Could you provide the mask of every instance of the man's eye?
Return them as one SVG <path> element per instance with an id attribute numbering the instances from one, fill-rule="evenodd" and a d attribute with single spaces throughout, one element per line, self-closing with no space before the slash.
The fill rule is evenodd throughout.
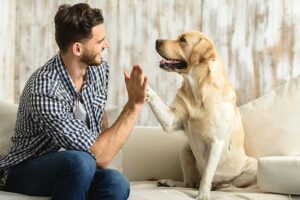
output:
<path id="1" fill-rule="evenodd" d="M 182 42 L 186 43 L 186 39 L 184 37 L 180 37 L 179 39 L 181 43 Z"/>

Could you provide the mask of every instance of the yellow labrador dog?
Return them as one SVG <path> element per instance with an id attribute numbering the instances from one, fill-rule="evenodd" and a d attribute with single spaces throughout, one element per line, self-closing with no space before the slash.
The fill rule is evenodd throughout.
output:
<path id="1" fill-rule="evenodd" d="M 251 185 L 256 182 L 256 177 L 257 161 L 253 158 L 246 156 L 244 148 L 244 132 L 239 110 L 236 105 L 236 94 L 226 74 L 221 60 L 212 42 L 205 34 L 196 31 L 183 33 L 175 40 L 156 40 L 156 51 L 164 58 L 160 63 L 160 68 L 170 72 L 177 72 L 183 76 L 183 82 L 181 87 L 177 92 L 174 102 L 170 107 L 166 106 L 154 91 L 148 86 L 148 99 L 151 108 L 164 130 L 170 132 L 180 129 L 185 131 L 188 141 L 181 151 L 180 156 L 181 165 L 184 177 L 184 183 L 171 180 L 159 180 L 158 185 L 174 187 L 195 187 L 200 188 L 196 200 L 205 200 L 210 199 L 210 189 L 218 189 L 230 186 L 239 187 L 246 187 Z"/>

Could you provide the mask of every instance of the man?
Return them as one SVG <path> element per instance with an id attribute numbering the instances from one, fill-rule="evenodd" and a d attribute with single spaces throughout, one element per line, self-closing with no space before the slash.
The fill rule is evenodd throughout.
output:
<path id="1" fill-rule="evenodd" d="M 126 86 L 128 94 L 128 101 L 119 117 L 113 125 L 106 129 L 102 126 L 105 116 L 104 109 L 107 97 L 108 79 L 109 69 L 106 62 L 102 61 L 101 56 L 103 50 L 109 47 L 105 32 L 101 10 L 89 7 L 89 5 L 80 3 L 72 6 L 68 5 L 61 5 L 55 16 L 55 36 L 60 52 L 51 59 L 42 67 L 31 75 L 21 95 L 12 147 L 9 153 L 0 162 L 1 169 L 5 171 L 5 187 L 7 191 L 37 196 L 52 196 L 52 200 L 80 200 L 87 199 L 116 200 L 127 199 L 129 195 L 129 186 L 127 178 L 117 171 L 106 168 L 115 155 L 125 142 L 146 100 L 146 93 L 147 79 L 140 66 L 134 64 L 131 74 L 124 73 Z"/>

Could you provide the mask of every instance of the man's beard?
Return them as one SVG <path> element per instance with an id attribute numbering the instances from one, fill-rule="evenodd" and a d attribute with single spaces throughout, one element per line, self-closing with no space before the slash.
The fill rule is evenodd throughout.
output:
<path id="1" fill-rule="evenodd" d="M 82 62 L 88 65 L 89 66 L 93 66 L 100 65 L 101 63 L 101 59 L 100 62 L 97 62 L 96 58 L 98 55 L 99 54 L 94 55 L 88 54 L 84 54 L 81 59 L 81 63 Z"/>

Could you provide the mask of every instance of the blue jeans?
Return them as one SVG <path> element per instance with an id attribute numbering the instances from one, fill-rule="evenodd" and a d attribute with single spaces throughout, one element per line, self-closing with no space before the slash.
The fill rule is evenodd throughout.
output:
<path id="1" fill-rule="evenodd" d="M 110 169 L 97 169 L 95 160 L 89 153 L 78 151 L 68 150 L 66 151 L 54 152 L 25 161 L 11 168 L 6 183 L 6 190 L 10 192 L 20 193 L 35 196 L 52 196 L 52 200 L 124 200 L 128 198 L 130 189 L 128 179 L 118 171 Z"/>

